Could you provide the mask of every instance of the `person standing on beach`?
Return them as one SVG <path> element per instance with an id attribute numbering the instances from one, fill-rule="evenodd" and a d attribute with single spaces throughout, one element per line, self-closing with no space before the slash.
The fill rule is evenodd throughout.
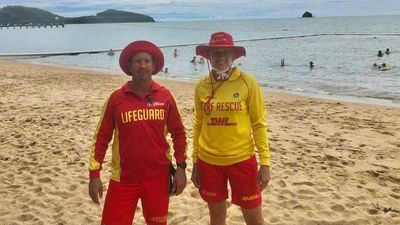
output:
<path id="1" fill-rule="evenodd" d="M 147 41 L 135 41 L 126 46 L 121 53 L 119 60 L 120 67 L 132 80 L 113 92 L 104 105 L 91 149 L 89 163 L 89 194 L 93 202 L 98 204 L 103 192 L 103 184 L 100 178 L 100 172 L 109 142 L 113 137 L 111 172 L 111 177 L 104 205 L 101 224 L 110 225 L 131 225 L 133 220 L 138 200 L 141 199 L 143 214 L 147 224 L 156 225 L 162 225 L 167 224 L 170 182 L 170 168 L 171 160 L 170 147 L 166 139 L 167 131 L 171 134 L 177 167 L 173 180 L 173 192 L 178 196 L 186 186 L 186 133 L 175 101 L 169 90 L 152 80 L 152 76 L 158 73 L 164 65 L 164 57 L 160 49 L 152 43 Z"/>
<path id="2" fill-rule="evenodd" d="M 227 205 L 226 200 L 228 196 L 227 182 L 229 181 L 232 192 L 232 203 L 240 206 L 246 225 L 260 225 L 264 224 L 262 209 L 261 191 L 268 185 L 270 179 L 269 162 L 270 158 L 266 119 L 266 111 L 261 90 L 254 77 L 237 67 L 232 67 L 233 61 L 246 54 L 245 47 L 235 46 L 231 35 L 225 32 L 217 32 L 212 34 L 208 45 L 200 45 L 196 47 L 196 54 L 205 57 L 210 63 L 209 74 L 198 81 L 195 86 L 195 113 L 193 136 L 193 168 L 191 180 L 198 189 L 202 198 L 208 205 L 211 225 L 226 225 Z M 258 169 L 255 148 L 257 147 L 260 167 Z"/>

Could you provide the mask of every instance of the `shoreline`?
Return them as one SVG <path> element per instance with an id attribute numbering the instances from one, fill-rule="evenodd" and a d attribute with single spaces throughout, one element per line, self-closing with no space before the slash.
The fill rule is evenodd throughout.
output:
<path id="1" fill-rule="evenodd" d="M 374 105 L 379 106 L 391 107 L 400 108 L 400 103 L 395 103 L 391 100 L 387 99 L 372 98 L 366 97 L 344 96 L 334 95 L 328 95 L 311 93 L 295 91 L 288 90 L 282 89 L 266 88 L 262 88 L 264 89 L 271 92 L 289 94 L 299 96 L 312 98 L 321 100 L 334 101 L 344 102 L 358 104 Z"/>
<path id="2" fill-rule="evenodd" d="M 299 96 L 309 98 L 313 98 L 322 100 L 333 101 L 346 102 L 360 104 L 375 105 L 379 106 L 392 107 L 400 108 L 400 101 L 398 104 L 392 100 L 388 99 L 376 98 L 368 97 L 346 96 L 334 95 L 315 93 L 283 89 L 264 87 L 261 86 L 262 90 L 265 92 L 281 93 L 286 94 Z M 27 62 L 22 62 L 18 60 L 10 59 L 0 59 L 1 60 L 15 62 L 27 63 L 35 65 L 53 66 L 66 69 L 81 70 L 90 72 L 94 72 L 113 75 L 117 76 L 124 75 L 122 72 L 118 72 L 114 70 L 103 68 L 86 67 L 57 64 L 36 62 L 31 61 Z M 194 84 L 197 80 L 183 80 L 157 75 L 154 80 L 165 80 L 175 82 L 181 82 Z"/>

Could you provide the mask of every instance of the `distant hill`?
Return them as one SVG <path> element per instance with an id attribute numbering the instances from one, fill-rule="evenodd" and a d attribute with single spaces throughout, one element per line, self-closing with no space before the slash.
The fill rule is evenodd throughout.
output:
<path id="1" fill-rule="evenodd" d="M 86 16 L 71 18 L 66 18 L 66 23 L 78 24 L 87 23 L 113 23 L 134 22 L 155 22 L 153 18 L 149 16 L 141 14 L 133 13 L 125 11 L 115 10 L 110 9 L 100 13 L 95 14 L 97 15 L 95 16 Z"/>
<path id="2" fill-rule="evenodd" d="M 13 24 L 17 24 L 38 23 L 52 23 L 57 22 L 55 18 L 59 17 L 60 23 L 63 19 L 63 17 L 57 15 L 44 10 L 43 10 L 36 8 L 32 8 L 20 6 L 7 6 L 5 7 L 0 9 L 0 23 L 2 24 L 6 24 L 8 23 Z"/>
<path id="3" fill-rule="evenodd" d="M 28 24 L 32 23 L 34 24 L 41 23 L 39 24 L 47 23 L 45 24 L 56 23 L 76 24 L 91 23 L 111 23 L 134 22 L 155 22 L 153 18 L 149 16 L 141 14 L 133 13 L 125 11 L 115 10 L 110 9 L 103 12 L 98 13 L 94 16 L 70 17 L 63 17 L 41 9 L 21 6 L 7 6 L 0 9 L 0 24 Z"/>

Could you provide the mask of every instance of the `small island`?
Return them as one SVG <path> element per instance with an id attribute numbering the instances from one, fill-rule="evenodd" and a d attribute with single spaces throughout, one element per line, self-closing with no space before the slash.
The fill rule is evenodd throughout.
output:
<path id="1" fill-rule="evenodd" d="M 312 13 L 311 13 L 307 11 L 303 14 L 304 15 L 301 17 L 305 18 L 312 18 L 313 17 Z"/>
<path id="2" fill-rule="evenodd" d="M 149 16 L 141 14 L 118 10 L 110 9 L 96 14 L 96 15 L 76 17 L 65 17 L 54 14 L 48 11 L 37 8 L 28 7 L 20 6 L 7 6 L 0 9 L 0 25 L 3 26 L 24 26 L 36 24 L 75 24 L 98 23 L 117 23 L 140 22 L 156 22 L 153 18 Z"/>

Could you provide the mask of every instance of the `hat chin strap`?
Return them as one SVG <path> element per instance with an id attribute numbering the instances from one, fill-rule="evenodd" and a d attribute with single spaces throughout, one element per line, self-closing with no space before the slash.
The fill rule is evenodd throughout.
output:
<path id="1" fill-rule="evenodd" d="M 228 73 L 233 63 L 233 61 L 232 59 L 226 69 L 220 70 L 217 69 L 213 67 L 211 68 L 216 72 L 217 76 L 217 80 L 224 80 L 229 78 L 230 74 Z"/>

